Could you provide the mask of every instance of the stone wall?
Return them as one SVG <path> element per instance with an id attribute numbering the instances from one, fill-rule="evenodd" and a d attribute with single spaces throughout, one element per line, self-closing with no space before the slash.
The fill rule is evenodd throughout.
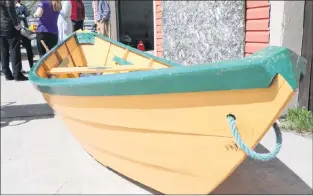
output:
<path id="1" fill-rule="evenodd" d="M 228 60 L 240 58 L 244 57 L 245 20 L 245 1 L 162 1 L 162 23 L 163 45 L 163 57 L 170 60 L 186 65 L 215 62 L 224 60 Z"/>

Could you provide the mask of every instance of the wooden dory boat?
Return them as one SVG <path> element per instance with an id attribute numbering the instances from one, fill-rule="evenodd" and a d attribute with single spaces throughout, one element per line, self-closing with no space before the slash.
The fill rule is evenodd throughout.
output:
<path id="1" fill-rule="evenodd" d="M 259 52 L 242 59 L 187 67 L 147 54 L 97 34 L 89 32 L 75 32 L 67 40 L 50 50 L 33 68 L 29 74 L 30 80 L 43 95 L 47 102 L 63 120 L 73 134 L 80 142 L 85 150 L 101 163 L 134 180 L 165 194 L 205 194 L 210 192 L 229 176 L 247 155 L 247 151 L 240 142 L 244 142 L 248 148 L 254 148 L 273 124 L 296 91 L 300 75 L 305 66 L 305 60 L 285 48 L 279 47 L 268 47 Z M 81 77 L 85 73 L 97 73 L 97 75 Z M 230 125 L 235 122 L 237 126 L 237 137 L 235 128 Z M 229 114 L 235 115 L 236 121 L 232 120 Z M 239 133 L 242 140 L 237 139 Z M 281 145 L 279 141 L 276 151 Z"/>

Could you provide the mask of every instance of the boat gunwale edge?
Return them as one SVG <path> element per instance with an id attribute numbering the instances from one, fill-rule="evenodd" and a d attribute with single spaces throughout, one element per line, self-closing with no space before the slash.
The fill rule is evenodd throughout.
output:
<path id="1" fill-rule="evenodd" d="M 286 48 L 275 46 L 269 46 L 262 50 L 244 58 L 240 59 L 211 63 L 201 64 L 190 66 L 185 66 L 160 58 L 123 44 L 101 35 L 91 32 L 74 32 L 62 42 L 54 47 L 41 58 L 29 72 L 29 77 L 31 81 L 40 92 L 45 93 L 71 96 L 110 96 L 155 94 L 196 92 L 226 90 L 237 90 L 261 88 L 266 88 L 270 86 L 274 78 L 279 74 L 285 79 L 294 90 L 297 88 L 300 75 L 304 72 L 306 64 L 305 59 Z M 76 78 L 53 79 L 49 78 L 41 78 L 37 75 L 37 71 L 42 63 L 58 48 L 62 46 L 65 42 L 75 36 L 78 33 L 90 33 L 97 37 L 105 40 L 143 56 L 173 66 L 169 68 L 114 74 Z M 253 84 L 246 82 L 248 76 Z M 228 77 L 231 72 L 232 78 Z M 229 81 L 225 83 L 223 79 Z"/>

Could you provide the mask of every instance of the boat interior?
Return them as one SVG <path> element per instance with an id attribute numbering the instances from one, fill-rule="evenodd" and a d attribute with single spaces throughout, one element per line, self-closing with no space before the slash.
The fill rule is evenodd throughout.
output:
<path id="1" fill-rule="evenodd" d="M 149 57 L 128 49 L 127 47 L 122 47 L 95 35 L 91 33 L 76 33 L 64 42 L 59 45 L 48 55 L 41 61 L 38 63 L 40 64 L 36 72 L 39 77 L 44 78 L 74 78 L 98 75 L 112 74 L 155 69 L 166 68 L 172 67 L 171 65 L 161 62 Z M 49 51 L 48 47 L 42 42 L 47 51 Z"/>

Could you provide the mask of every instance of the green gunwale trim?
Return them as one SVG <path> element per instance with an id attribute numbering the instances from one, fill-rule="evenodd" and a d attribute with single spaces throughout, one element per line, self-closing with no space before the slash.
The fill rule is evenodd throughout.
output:
<path id="1" fill-rule="evenodd" d="M 93 34 L 85 33 L 78 33 L 80 34 L 76 34 L 76 41 L 80 44 L 91 44 L 93 45 L 95 40 L 95 36 Z"/>
<path id="2" fill-rule="evenodd" d="M 120 57 L 116 56 L 114 56 L 113 58 L 113 62 L 114 61 L 120 65 L 131 65 L 133 64 L 129 62 Z"/>
<path id="3" fill-rule="evenodd" d="M 305 72 L 306 60 L 284 47 L 270 46 L 260 51 L 242 59 L 212 63 L 195 65 L 186 67 L 143 52 L 95 33 L 87 33 L 100 38 L 127 49 L 138 54 L 172 66 L 171 68 L 159 69 L 148 71 L 143 71 L 78 78 L 64 79 L 51 79 L 41 78 L 37 76 L 36 71 L 44 60 L 56 49 L 63 43 L 56 46 L 36 63 L 29 73 L 29 78 L 36 88 L 43 93 L 70 96 L 112 96 L 135 95 L 157 94 L 178 93 L 231 90 L 265 88 L 270 86 L 275 76 L 279 74 L 283 77 L 294 90 L 297 88 L 300 75 Z M 66 41 L 80 32 L 75 32 L 64 41 Z"/>

